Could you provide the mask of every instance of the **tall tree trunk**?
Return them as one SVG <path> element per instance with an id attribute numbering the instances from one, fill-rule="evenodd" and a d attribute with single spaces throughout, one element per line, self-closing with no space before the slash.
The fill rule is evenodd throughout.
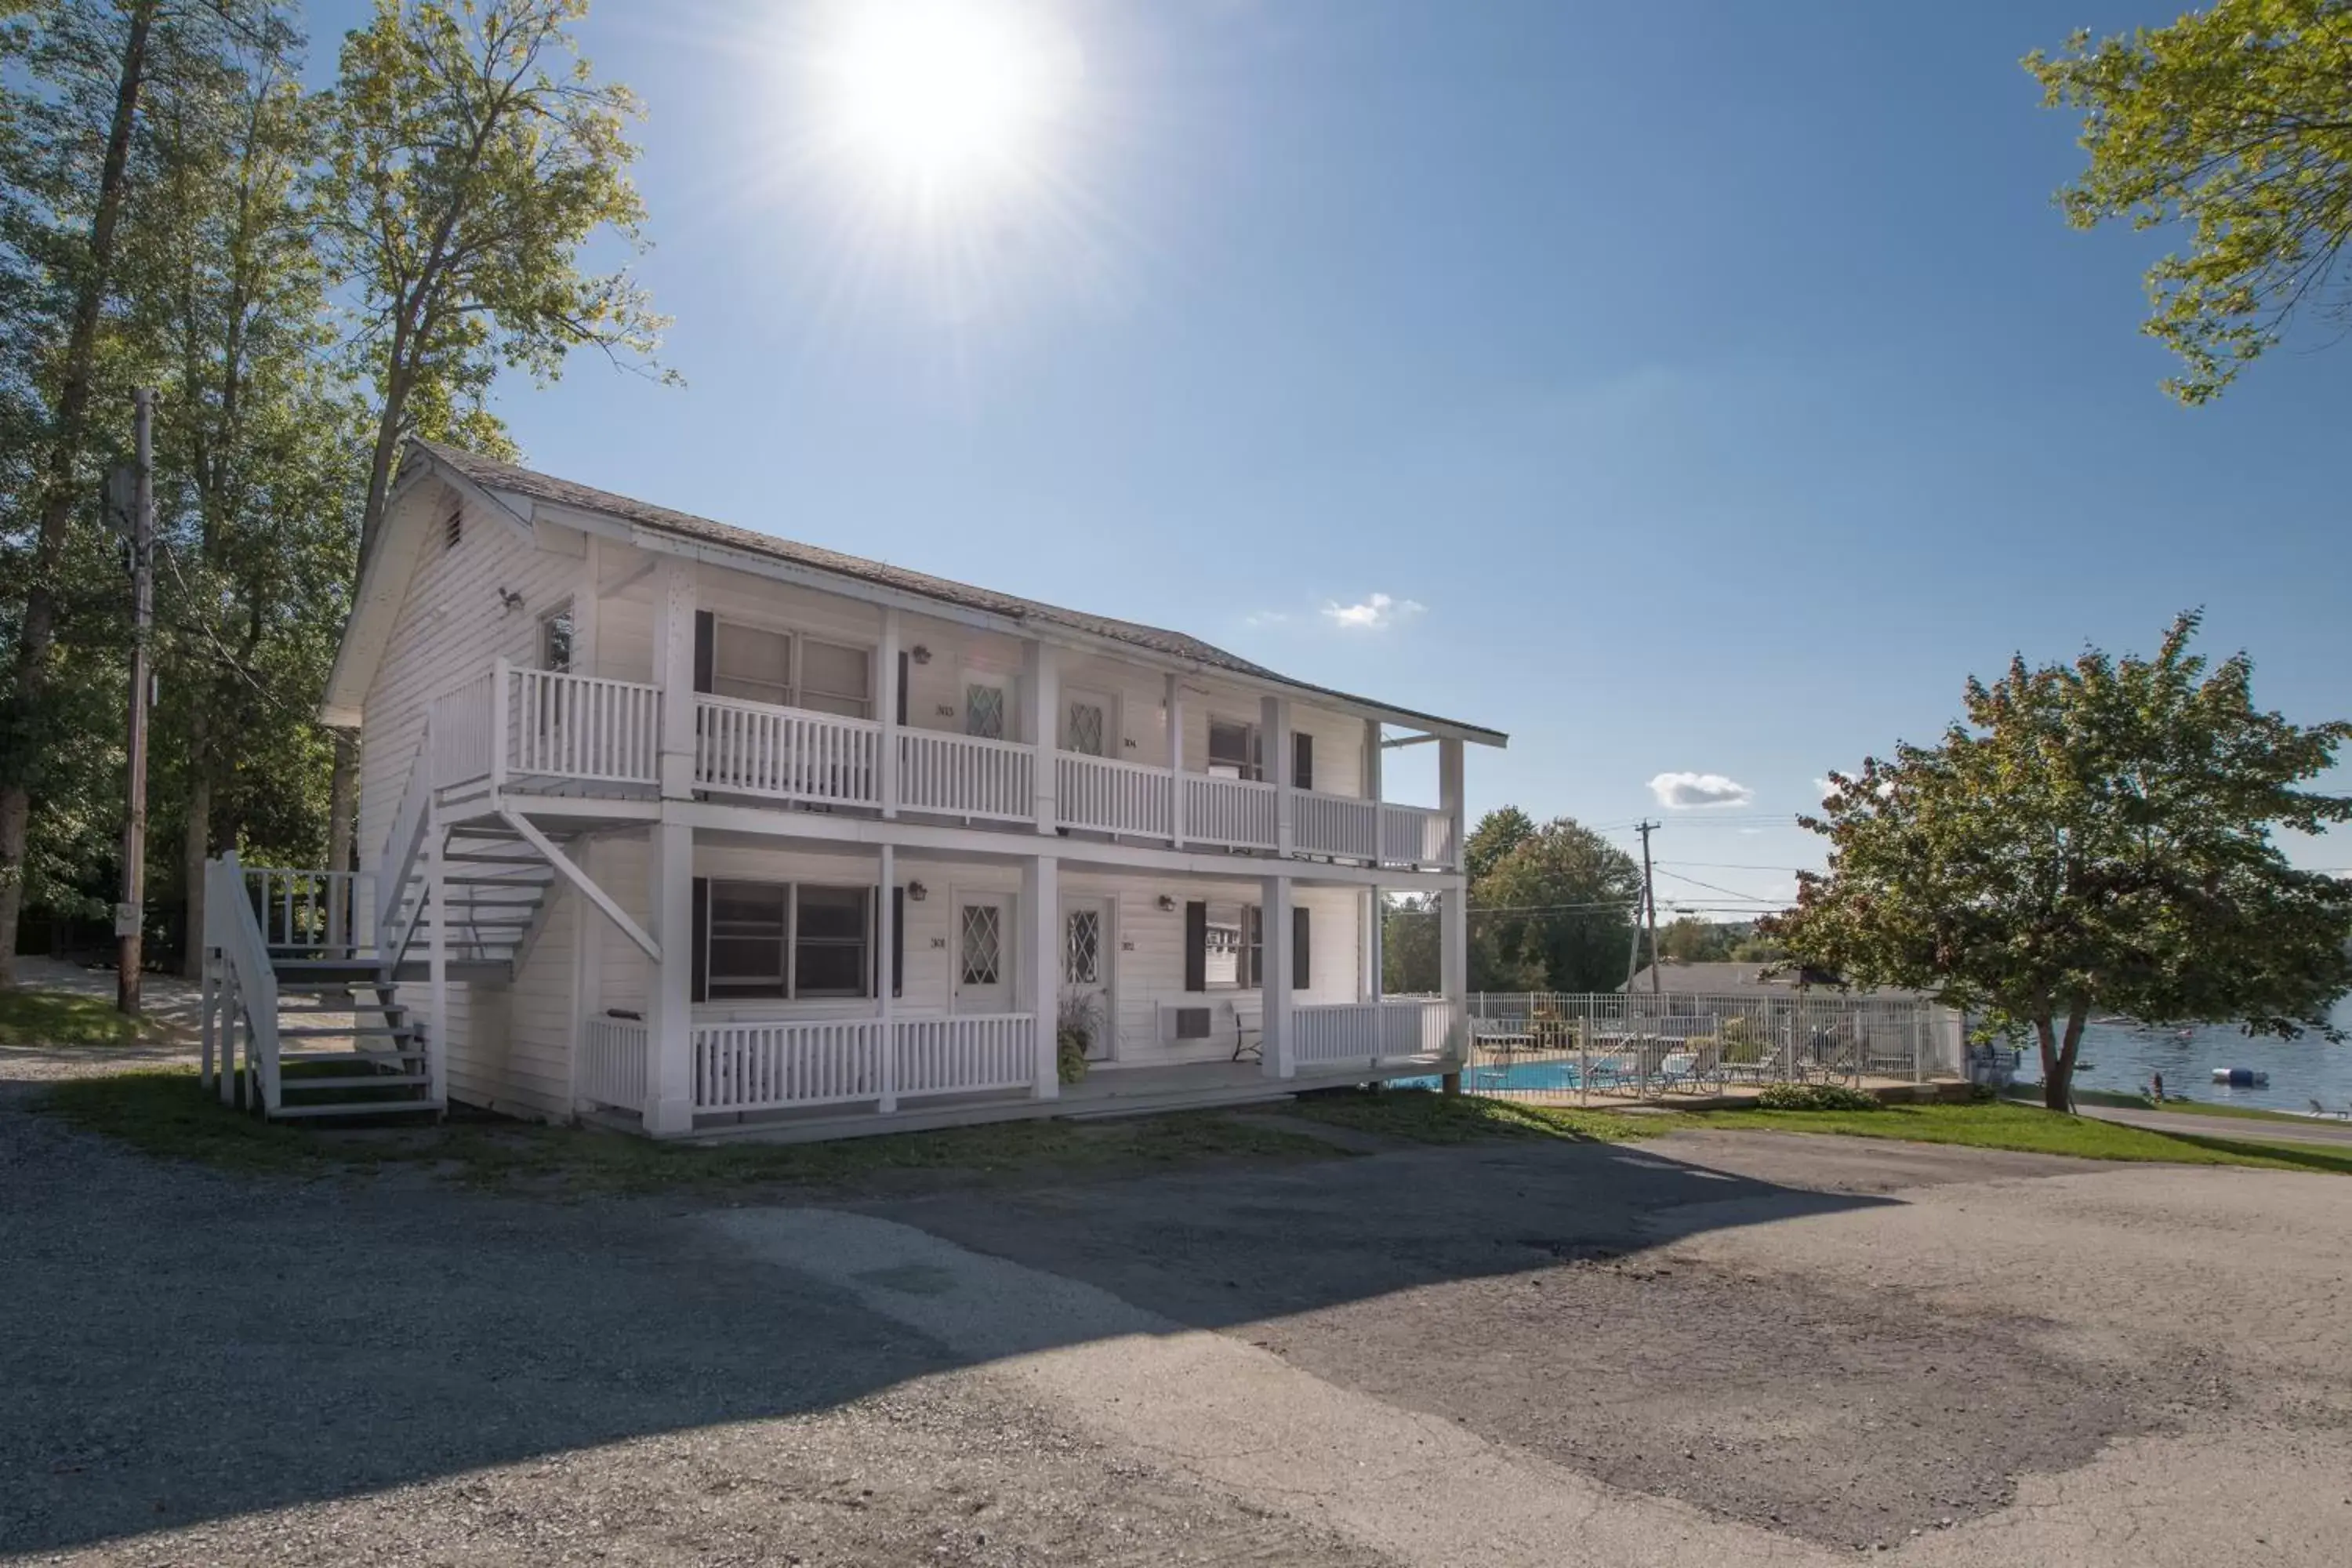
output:
<path id="1" fill-rule="evenodd" d="M 2062 1029 L 2053 1015 L 2037 1016 L 2033 1021 L 2041 1050 L 2045 1109 L 2072 1114 L 2074 1110 L 2073 1079 L 2076 1069 L 2080 1044 L 2088 1017 L 2088 1004 L 2080 1001 L 2071 1005 Z"/>
<path id="2" fill-rule="evenodd" d="M 55 584 L 68 537 L 94 375 L 96 341 L 102 307 L 110 289 L 115 235 L 127 180 L 130 145 L 144 75 L 148 40 L 158 0 L 136 0 L 131 7 L 118 88 L 89 232 L 86 267 L 75 305 L 58 391 L 36 547 L 20 632 L 7 733 L 25 752 L 47 689 L 58 611 Z M 19 774 L 0 784 L 0 986 L 12 985 L 26 869 L 30 798 L 29 783 Z"/>

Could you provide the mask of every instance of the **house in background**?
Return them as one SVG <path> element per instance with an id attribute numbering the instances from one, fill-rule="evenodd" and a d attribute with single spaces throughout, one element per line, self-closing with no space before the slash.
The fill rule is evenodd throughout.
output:
<path id="1" fill-rule="evenodd" d="M 262 1109 L 278 1116 L 378 1112 L 395 1092 L 424 1110 L 456 1100 L 546 1120 L 590 1115 L 668 1136 L 784 1123 L 819 1133 L 1076 1110 L 1208 1104 L 1459 1063 L 1466 1043 L 1463 778 L 1466 745 L 1504 745 L 1500 732 L 1297 682 L 1182 634 L 1055 607 L 690 517 L 436 445 L 413 447 L 334 667 L 324 717 L 362 735 L 360 873 L 282 872 L 221 862 L 206 940 L 219 1033 L 247 1059 Z M 1376 913 L 1383 891 L 1444 895 L 1443 995 L 1383 998 Z M 1423 742 L 1437 747 L 1441 797 L 1431 806 L 1382 800 L 1382 757 Z M 359 1032 L 305 1031 L 296 1007 L 330 1007 L 338 986 L 360 991 Z M 1057 1068 L 1057 1025 L 1084 1039 L 1084 1076 Z"/>

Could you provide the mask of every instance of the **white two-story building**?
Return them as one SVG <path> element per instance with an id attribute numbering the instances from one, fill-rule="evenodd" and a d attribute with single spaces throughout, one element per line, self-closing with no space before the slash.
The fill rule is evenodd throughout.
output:
<path id="1" fill-rule="evenodd" d="M 385 1100 L 310 1087 L 408 1086 L 419 1110 L 458 1100 L 537 1118 L 599 1117 L 664 1137 L 785 1123 L 815 1133 L 1093 1109 L 1213 1103 L 1458 1064 L 1465 1044 L 1464 747 L 1504 744 L 1502 733 L 1295 681 L 1182 634 L 1058 608 L 688 516 L 438 446 L 412 447 L 335 665 L 324 717 L 362 737 L 357 877 L 219 868 L 249 896 L 221 899 L 206 928 L 224 1022 L 270 1112 L 333 1114 Z M 1443 994 L 1382 997 L 1378 911 L 1384 890 L 1441 896 Z M 303 1078 L 301 1040 L 274 990 L 360 984 L 376 1026 L 330 1055 L 362 1070 Z M 1435 746 L 1441 789 L 1433 808 L 1382 800 L 1383 758 L 1422 742 Z"/>

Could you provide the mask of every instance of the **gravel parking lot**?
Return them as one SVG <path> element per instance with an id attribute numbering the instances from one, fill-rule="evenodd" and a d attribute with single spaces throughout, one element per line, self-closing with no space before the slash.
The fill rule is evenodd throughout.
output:
<path id="1" fill-rule="evenodd" d="M 1833 1563 L 1879 1546 L 1922 1563 L 2336 1563 L 2352 1549 L 2352 1489 L 2342 1460 L 2352 1416 L 2352 1183 L 2324 1175 L 2136 1166 L 1775 1134 L 1685 1133 L 1635 1146 L 1496 1143 L 1056 1186 L 785 1207 L 499 1198 L 415 1177 L 299 1184 L 158 1164 L 26 1112 L 19 1089 L 0 1118 L 0 1552 L 67 1563 Z"/>

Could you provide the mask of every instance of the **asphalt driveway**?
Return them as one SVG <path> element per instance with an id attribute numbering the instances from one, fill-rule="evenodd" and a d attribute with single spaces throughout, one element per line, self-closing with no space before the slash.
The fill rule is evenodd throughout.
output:
<path id="1" fill-rule="evenodd" d="M 1957 1149 L 1757 1134 L 1685 1134 L 1638 1146 L 1483 1145 L 1022 1190 L 786 1207 L 501 1199 L 418 1178 L 301 1184 L 155 1164 L 5 1103 L 0 1120 L 0 1552 L 75 1563 L 1832 1563 L 1879 1545 L 1924 1563 L 2337 1563 L 2352 1540 L 2343 1457 L 2352 1417 L 2352 1183 L 2318 1174 L 2088 1165 Z"/>

